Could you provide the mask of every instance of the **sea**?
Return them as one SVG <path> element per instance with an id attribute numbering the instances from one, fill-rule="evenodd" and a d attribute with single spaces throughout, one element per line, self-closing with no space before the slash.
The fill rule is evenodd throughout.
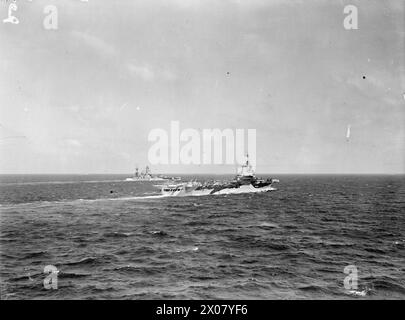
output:
<path id="1" fill-rule="evenodd" d="M 125 182 L 126 175 L 0 175 L 0 299 L 279 299 L 405 299 L 405 175 L 274 175 L 280 180 L 275 191 L 255 194 L 161 197 L 158 182 Z M 228 179 L 232 176 L 182 176 L 185 181 L 194 178 L 201 181 Z M 47 268 L 54 268 L 55 274 L 45 272 Z"/>

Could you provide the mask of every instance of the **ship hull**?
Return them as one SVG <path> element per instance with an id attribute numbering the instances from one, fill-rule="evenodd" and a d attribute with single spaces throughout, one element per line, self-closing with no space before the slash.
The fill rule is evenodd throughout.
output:
<path id="1" fill-rule="evenodd" d="M 276 190 L 276 188 L 269 186 L 261 187 L 257 187 L 257 188 L 252 185 L 243 185 L 238 188 L 226 188 L 218 191 L 212 194 L 232 194 L 251 193 L 255 193 L 266 192 Z"/>
<path id="2" fill-rule="evenodd" d="M 186 196 L 195 196 L 218 195 L 238 194 L 249 193 L 259 193 L 273 191 L 277 189 L 271 186 L 259 187 L 255 187 L 251 185 L 243 185 L 237 188 L 226 188 L 216 191 L 213 189 L 197 189 L 199 190 L 194 189 L 188 190 L 185 188 L 180 188 L 177 190 L 166 191 L 162 190 L 162 194 L 166 196 L 173 196 L 177 197 Z"/>

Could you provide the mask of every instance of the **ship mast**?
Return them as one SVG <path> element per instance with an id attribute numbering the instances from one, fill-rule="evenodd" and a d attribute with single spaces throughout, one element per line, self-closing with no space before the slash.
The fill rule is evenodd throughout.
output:
<path id="1" fill-rule="evenodd" d="M 139 175 L 139 171 L 138 166 L 136 166 L 135 177 L 138 177 Z"/>
<path id="2" fill-rule="evenodd" d="M 250 176 L 254 175 L 254 173 L 252 169 L 252 167 L 249 162 L 249 156 L 250 155 L 246 154 L 246 163 L 241 166 L 239 175 L 242 176 Z"/>

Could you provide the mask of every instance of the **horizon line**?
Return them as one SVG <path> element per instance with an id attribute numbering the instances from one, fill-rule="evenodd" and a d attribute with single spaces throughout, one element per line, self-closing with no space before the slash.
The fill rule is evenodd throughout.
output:
<path id="1" fill-rule="evenodd" d="M 286 173 L 286 172 L 281 173 L 273 172 L 259 172 L 254 175 L 315 175 L 405 175 L 405 172 L 399 173 L 389 173 L 385 172 L 367 173 L 345 172 L 338 173 L 324 172 L 315 173 L 297 172 Z M 105 173 L 101 172 L 95 173 L 48 173 L 0 173 L 0 175 L 127 175 L 132 176 L 132 173 Z M 166 175 L 170 176 L 177 175 L 235 175 L 235 173 L 200 173 L 192 172 L 190 173 L 158 173 L 153 175 Z"/>

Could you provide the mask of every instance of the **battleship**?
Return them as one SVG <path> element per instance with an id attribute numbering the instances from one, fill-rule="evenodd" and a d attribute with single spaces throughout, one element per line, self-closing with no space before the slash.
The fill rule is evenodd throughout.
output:
<path id="1" fill-rule="evenodd" d="M 257 178 L 247 155 L 246 158 L 246 162 L 239 168 L 238 173 L 234 179 L 229 181 L 209 181 L 205 182 L 191 181 L 183 183 L 171 184 L 166 184 L 161 187 L 161 194 L 167 196 L 197 196 L 206 195 L 229 194 L 251 193 L 266 192 L 276 190 L 272 185 L 280 180 L 271 178 L 265 179 Z"/>
<path id="2" fill-rule="evenodd" d="M 138 168 L 137 166 L 133 177 L 126 178 L 125 181 L 165 181 L 169 180 L 169 177 L 165 177 L 161 176 L 153 175 L 150 170 L 149 166 L 146 166 L 145 170 L 141 172 L 140 173 Z"/>

